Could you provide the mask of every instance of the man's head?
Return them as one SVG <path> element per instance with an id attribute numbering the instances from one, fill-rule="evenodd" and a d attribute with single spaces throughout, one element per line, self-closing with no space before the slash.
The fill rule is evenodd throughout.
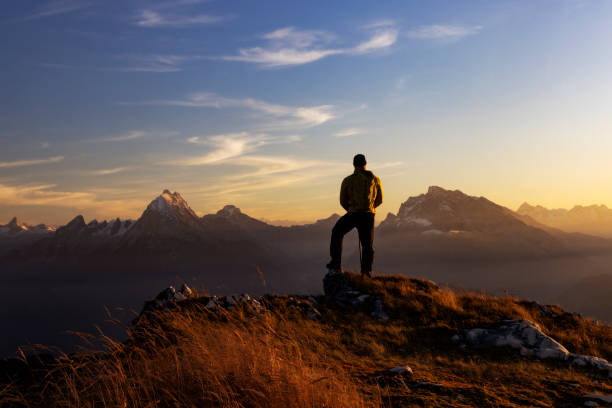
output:
<path id="1" fill-rule="evenodd" d="M 355 168 L 365 168 L 365 167 L 367 163 L 365 156 L 362 154 L 358 154 L 354 156 L 353 160 L 353 164 Z"/>

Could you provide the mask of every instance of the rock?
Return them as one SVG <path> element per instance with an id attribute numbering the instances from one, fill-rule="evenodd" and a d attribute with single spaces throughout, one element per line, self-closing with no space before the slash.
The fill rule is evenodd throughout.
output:
<path id="1" fill-rule="evenodd" d="M 387 370 L 391 373 L 395 375 L 411 375 L 413 374 L 413 370 L 409 366 L 405 365 L 406 366 L 397 366 Z"/>
<path id="2" fill-rule="evenodd" d="M 311 320 L 319 320 L 322 316 L 320 312 L 314 307 L 310 298 L 315 299 L 310 296 L 306 302 L 306 300 L 302 301 L 298 299 L 291 297 L 289 300 L 288 304 L 290 308 L 299 309 L 303 313 L 307 315 Z"/>
<path id="3" fill-rule="evenodd" d="M 357 301 L 360 303 L 363 303 L 366 299 L 370 297 L 370 295 L 366 294 L 362 294 L 364 295 L 361 295 L 357 297 Z"/>
<path id="4" fill-rule="evenodd" d="M 540 328 L 536 323 L 525 319 L 521 320 L 504 320 L 497 328 L 487 329 L 477 328 L 464 331 L 461 336 L 456 335 L 451 338 L 455 342 L 465 341 L 459 348 L 464 348 L 466 343 L 473 347 L 489 347 L 508 346 L 519 350 L 522 356 L 534 356 L 541 359 L 555 359 L 565 361 L 574 365 L 594 368 L 604 371 L 612 378 L 612 364 L 602 358 L 571 353 L 562 345 L 542 332 Z"/>
<path id="5" fill-rule="evenodd" d="M 381 299 L 374 299 L 372 303 L 367 302 L 373 297 L 369 294 L 361 292 L 351 285 L 349 280 L 345 274 L 332 269 L 330 269 L 323 279 L 324 291 L 326 296 L 330 297 L 336 305 L 345 308 L 356 308 L 367 303 L 368 306 L 373 305 L 374 309 L 370 315 L 380 321 L 386 321 L 390 317 L 385 313 L 383 303 Z"/>
<path id="6" fill-rule="evenodd" d="M 468 344 L 475 347 L 509 346 L 520 350 L 521 355 L 528 356 L 534 355 L 539 358 L 543 359 L 547 358 L 566 359 L 569 354 L 568 350 L 555 340 L 543 333 L 537 324 L 525 319 L 521 320 L 504 320 L 501 325 L 494 329 L 472 329 L 464 332 L 464 338 Z"/>
<path id="7" fill-rule="evenodd" d="M 584 406 L 589 407 L 597 407 L 599 406 L 596 402 L 592 401 L 586 401 L 585 403 L 584 401 Z"/>
<path id="8" fill-rule="evenodd" d="M 139 316 L 136 320 L 141 316 L 152 311 L 166 309 L 177 302 L 183 301 L 188 298 L 194 297 L 193 291 L 185 284 L 183 284 L 178 292 L 172 285 L 162 291 L 151 301 L 146 302 Z"/>
<path id="9" fill-rule="evenodd" d="M 343 274 L 333 269 L 330 269 L 323 279 L 324 292 L 326 296 L 333 298 L 336 302 L 341 301 L 343 304 L 348 292 L 352 292 L 354 288 L 350 284 L 347 277 Z"/>
<path id="10" fill-rule="evenodd" d="M 194 296 L 194 294 L 191 288 L 189 288 L 184 282 L 183 285 L 181 287 L 180 292 L 187 298 Z"/>
<path id="11" fill-rule="evenodd" d="M 605 395 L 593 393 L 589 394 L 586 394 L 581 397 L 584 399 L 595 400 L 608 404 L 612 404 L 612 395 Z M 598 406 L 596 405 L 589 405 L 592 406 Z"/>

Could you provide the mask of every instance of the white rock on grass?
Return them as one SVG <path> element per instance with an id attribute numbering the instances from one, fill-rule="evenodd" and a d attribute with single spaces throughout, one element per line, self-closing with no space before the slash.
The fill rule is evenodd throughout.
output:
<path id="1" fill-rule="evenodd" d="M 586 394 L 581 397 L 584 399 L 596 400 L 607 404 L 612 404 L 612 395 L 605 395 L 593 393 L 589 394 Z"/>
<path id="2" fill-rule="evenodd" d="M 473 329 L 465 332 L 465 337 L 470 345 L 479 347 L 496 346 L 509 346 L 513 348 L 519 349 L 522 355 L 534 355 L 540 359 L 551 358 L 563 359 L 570 354 L 566 348 L 556 341 L 543 333 L 538 325 L 528 320 L 506 320 L 498 327 L 494 329 Z"/>
<path id="3" fill-rule="evenodd" d="M 402 375 L 413 374 L 413 370 L 409 366 L 405 365 L 406 366 L 397 366 L 387 370 L 391 373 L 395 375 Z"/>
<path id="4" fill-rule="evenodd" d="M 612 365 L 606 360 L 598 357 L 582 355 L 571 353 L 562 345 L 544 333 L 536 323 L 525 319 L 521 320 L 504 320 L 498 327 L 489 329 L 476 328 L 464 331 L 462 336 L 454 335 L 452 340 L 456 342 L 463 341 L 473 347 L 491 347 L 508 346 L 519 350 L 522 356 L 534 356 L 541 359 L 555 359 L 565 361 L 574 365 L 596 368 L 605 371 L 612 377 Z"/>

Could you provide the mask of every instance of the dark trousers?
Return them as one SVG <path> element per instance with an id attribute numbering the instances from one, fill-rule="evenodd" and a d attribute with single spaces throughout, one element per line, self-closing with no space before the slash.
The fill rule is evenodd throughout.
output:
<path id="1" fill-rule="evenodd" d="M 338 220 L 332 230 L 330 249 L 331 260 L 330 264 L 339 269 L 341 266 L 341 262 L 343 242 L 344 235 L 345 235 L 354 228 L 357 228 L 360 242 L 362 247 L 361 264 L 361 272 L 368 274 L 372 271 L 372 267 L 374 252 L 373 248 L 374 228 L 374 222 L 375 214 L 367 212 L 348 212 Z"/>

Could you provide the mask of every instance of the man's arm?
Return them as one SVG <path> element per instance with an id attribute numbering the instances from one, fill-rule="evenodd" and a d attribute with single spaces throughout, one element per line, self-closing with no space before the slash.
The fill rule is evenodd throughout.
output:
<path id="1" fill-rule="evenodd" d="M 377 177 L 376 182 L 376 195 L 374 203 L 375 208 L 381 205 L 383 201 L 383 195 L 382 186 L 380 181 Z"/>
<path id="2" fill-rule="evenodd" d="M 340 195 L 340 203 L 343 208 L 347 211 L 349 210 L 349 193 L 348 182 L 346 178 L 342 182 L 341 186 Z"/>

